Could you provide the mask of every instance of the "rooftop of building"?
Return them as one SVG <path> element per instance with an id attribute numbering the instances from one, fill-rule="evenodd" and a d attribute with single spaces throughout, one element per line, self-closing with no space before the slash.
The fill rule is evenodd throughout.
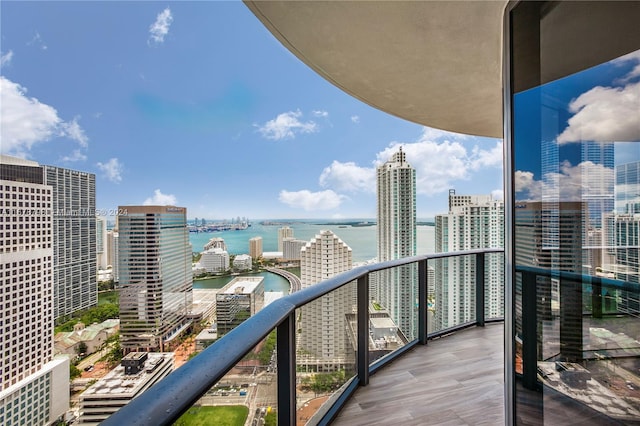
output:
<path id="1" fill-rule="evenodd" d="M 174 353 L 159 353 L 133 352 L 127 355 L 132 357 L 148 355 L 144 368 L 138 373 L 134 375 L 125 375 L 125 371 L 124 367 L 120 365 L 109 372 L 106 376 L 99 380 L 82 394 L 82 398 L 100 397 L 107 396 L 128 398 L 132 398 L 140 392 L 151 378 L 156 375 L 159 367 L 173 364 Z"/>
<path id="2" fill-rule="evenodd" d="M 219 294 L 248 294 L 253 293 L 258 286 L 264 281 L 264 277 L 237 277 L 231 281 L 221 289 L 220 288 Z"/>

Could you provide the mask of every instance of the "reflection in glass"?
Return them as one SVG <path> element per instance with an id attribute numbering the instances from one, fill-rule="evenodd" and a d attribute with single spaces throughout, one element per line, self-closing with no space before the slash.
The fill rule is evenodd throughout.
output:
<path id="1" fill-rule="evenodd" d="M 513 96 L 514 162 L 514 252 L 516 273 L 514 277 L 514 331 L 516 386 L 516 419 L 525 423 L 533 418 L 541 424 L 566 424 L 577 421 L 600 423 L 637 421 L 640 417 L 640 288 L 638 255 L 640 230 L 640 80 L 640 50 L 614 60 L 555 81 L 521 91 Z"/>

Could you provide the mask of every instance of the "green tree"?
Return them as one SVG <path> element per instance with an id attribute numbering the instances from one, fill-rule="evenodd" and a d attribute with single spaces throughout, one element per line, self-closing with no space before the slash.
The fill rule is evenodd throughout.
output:
<path id="1" fill-rule="evenodd" d="M 76 353 L 80 356 L 84 355 L 86 354 L 88 349 L 86 344 L 84 341 L 80 341 L 75 348 Z"/>
<path id="2" fill-rule="evenodd" d="M 73 363 L 70 363 L 70 380 L 72 380 L 81 376 L 82 373 L 81 372 Z"/>

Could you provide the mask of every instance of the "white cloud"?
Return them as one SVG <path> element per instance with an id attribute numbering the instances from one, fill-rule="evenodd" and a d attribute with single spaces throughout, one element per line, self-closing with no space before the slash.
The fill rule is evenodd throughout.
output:
<path id="1" fill-rule="evenodd" d="M 609 193 L 612 189 L 614 184 L 614 169 L 589 161 L 583 162 L 575 166 L 566 161 L 559 165 L 558 172 L 546 173 L 541 180 L 535 180 L 533 173 L 526 171 L 516 171 L 514 182 L 518 201 L 540 200 L 541 199 L 563 201 L 579 201 L 593 194 Z M 597 187 L 591 186 L 595 183 Z"/>
<path id="2" fill-rule="evenodd" d="M 353 162 L 342 163 L 338 161 L 334 160 L 332 164 L 324 169 L 318 181 L 322 187 L 335 189 L 339 191 L 354 192 L 365 192 L 376 193 L 375 168 L 360 167 Z"/>
<path id="3" fill-rule="evenodd" d="M 10 64 L 12 60 L 13 56 L 13 52 L 14 51 L 10 50 L 5 54 L 1 54 L 0 52 L 0 67 L 3 67 Z"/>
<path id="4" fill-rule="evenodd" d="M 353 162 L 344 163 L 334 160 L 331 165 L 325 168 L 319 178 L 319 182 L 322 187 L 344 192 L 364 192 L 375 193 L 376 187 L 376 167 L 389 160 L 401 147 L 406 154 L 407 162 L 416 169 L 416 191 L 421 194 L 432 195 L 444 192 L 454 187 L 456 181 L 471 179 L 474 173 L 488 169 L 501 170 L 503 163 L 503 144 L 501 140 L 495 140 L 494 144 L 488 150 L 476 144 L 469 149 L 460 142 L 446 140 L 439 142 L 428 139 L 434 137 L 442 138 L 452 136 L 461 139 L 473 139 L 470 137 L 426 128 L 418 142 L 410 143 L 392 143 L 385 149 L 377 154 L 372 167 L 362 167 Z"/>
<path id="5" fill-rule="evenodd" d="M 155 189 L 153 197 L 148 198 L 144 201 L 143 205 L 177 205 L 177 200 L 175 196 L 170 194 L 163 194 L 159 189 Z"/>
<path id="6" fill-rule="evenodd" d="M 599 142 L 614 141 L 640 141 L 640 126 L 638 119 L 640 112 L 640 81 L 620 88 L 598 86 L 582 94 L 570 103 L 569 108 L 571 112 L 575 113 L 568 121 L 568 126 L 557 138 L 558 143 L 565 143 L 581 141 L 595 141 Z"/>
<path id="7" fill-rule="evenodd" d="M 26 89 L 0 75 L 0 108 L 1 152 L 24 157 L 34 144 L 47 141 L 55 137 L 67 137 L 78 142 L 82 148 L 87 148 L 88 138 L 78 123 L 78 116 L 70 122 L 65 122 L 59 117 L 55 108 L 42 103 L 37 99 L 26 96 Z"/>
<path id="8" fill-rule="evenodd" d="M 33 38 L 28 42 L 27 43 L 28 46 L 39 46 L 42 50 L 46 50 L 49 48 L 48 47 L 44 42 L 39 32 L 36 32 Z"/>
<path id="9" fill-rule="evenodd" d="M 111 181 L 115 183 L 118 183 L 122 181 L 123 164 L 116 158 L 110 158 L 107 162 L 103 163 L 99 162 L 97 166 L 100 170 L 104 172 L 105 176 Z"/>
<path id="10" fill-rule="evenodd" d="M 72 139 L 77 141 L 81 146 L 86 148 L 88 145 L 88 138 L 85 133 L 83 129 L 79 126 L 78 121 L 80 117 L 75 117 L 71 122 L 63 123 L 61 125 L 61 135 L 66 136 Z"/>
<path id="11" fill-rule="evenodd" d="M 322 110 L 316 110 L 312 111 L 313 116 L 327 118 L 329 115 L 330 114 L 326 111 Z"/>
<path id="12" fill-rule="evenodd" d="M 82 153 L 79 149 L 77 149 L 73 151 L 71 155 L 62 157 L 61 161 L 67 162 L 71 162 L 84 161 L 87 159 L 87 156 Z"/>
<path id="13" fill-rule="evenodd" d="M 495 189 L 491 191 L 491 195 L 494 200 L 504 200 L 504 193 L 503 189 Z"/>
<path id="14" fill-rule="evenodd" d="M 307 190 L 304 190 L 293 192 L 282 190 L 279 195 L 279 200 L 283 203 L 295 208 L 301 208 L 308 211 L 330 210 L 339 207 L 341 203 L 346 197 L 342 195 L 338 194 L 331 190 L 327 190 L 318 192 L 311 192 Z"/>
<path id="15" fill-rule="evenodd" d="M 350 117 L 351 121 L 356 124 L 360 122 L 360 117 L 358 115 L 354 115 Z"/>
<path id="16" fill-rule="evenodd" d="M 165 37 L 168 33 L 173 19 L 170 8 L 168 7 L 158 14 L 155 22 L 150 26 L 149 31 L 150 35 L 149 40 L 157 44 L 164 42 Z"/>
<path id="17" fill-rule="evenodd" d="M 51 106 L 41 103 L 36 98 L 30 98 L 25 95 L 26 89 L 18 84 L 0 76 L 0 97 L 2 101 L 0 107 L 0 115 L 2 147 L 2 152 L 19 155 L 27 151 L 36 143 L 48 140 L 58 133 L 58 129 L 62 121 L 58 116 L 56 110 Z"/>
<path id="18" fill-rule="evenodd" d="M 465 140 L 471 138 L 470 136 L 458 133 L 451 132 L 434 128 L 424 126 L 422 130 L 422 134 L 420 140 L 428 140 L 435 141 L 443 139 L 446 140 Z"/>
<path id="19" fill-rule="evenodd" d="M 258 127 L 259 132 L 267 139 L 275 140 L 290 139 L 294 138 L 296 134 L 305 133 L 312 133 L 317 131 L 318 127 L 315 122 L 311 121 L 304 122 L 300 120 L 302 113 L 298 110 L 279 114 L 275 119 L 268 121 L 263 125 Z"/>

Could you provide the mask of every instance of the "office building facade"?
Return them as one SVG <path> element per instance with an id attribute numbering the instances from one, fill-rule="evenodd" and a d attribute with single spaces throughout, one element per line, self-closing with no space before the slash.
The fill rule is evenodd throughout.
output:
<path id="1" fill-rule="evenodd" d="M 216 295 L 216 318 L 218 333 L 223 334 L 227 333 L 251 316 L 255 315 L 264 305 L 264 277 L 237 277 L 224 286 Z"/>
<path id="2" fill-rule="evenodd" d="M 69 406 L 68 382 L 69 378 L 69 359 L 53 359 L 54 293 L 54 278 L 53 187 L 45 185 L 41 167 L 35 162 L 2 156 L 0 164 L 0 309 L 2 320 L 0 336 L 0 425 L 45 425 L 53 422 L 67 411 Z"/>
<path id="3" fill-rule="evenodd" d="M 416 184 L 415 169 L 407 162 L 405 153 L 401 149 L 385 163 L 377 167 L 377 227 L 378 261 L 392 260 L 415 255 L 416 251 Z M 417 316 L 414 308 L 417 295 L 417 270 L 413 265 L 377 272 L 372 287 L 372 296 L 388 309 L 393 320 L 408 337 L 415 336 L 417 331 Z"/>
<path id="4" fill-rule="evenodd" d="M 191 261 L 192 251 L 186 225 L 186 209 L 182 207 L 168 206 L 120 206 L 119 211 L 124 213 L 118 219 L 119 240 L 120 315 L 121 345 L 125 351 L 162 351 L 164 346 L 188 326 L 188 314 L 192 305 L 192 280 Z"/>
<path id="5" fill-rule="evenodd" d="M 96 225 L 95 208 L 95 174 L 52 166 L 43 165 L 44 183 L 52 186 L 54 261 L 54 317 L 58 319 L 69 315 L 77 311 L 97 305 Z"/>

